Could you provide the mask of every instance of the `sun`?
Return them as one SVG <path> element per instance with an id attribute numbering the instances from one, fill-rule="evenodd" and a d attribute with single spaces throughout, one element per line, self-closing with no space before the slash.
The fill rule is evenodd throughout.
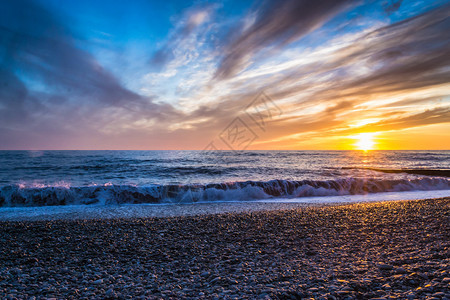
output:
<path id="1" fill-rule="evenodd" d="M 357 135 L 354 137 L 358 140 L 357 141 L 355 144 L 356 147 L 360 150 L 366 151 L 371 150 L 373 150 L 375 144 L 373 140 L 375 134 L 373 133 L 361 133 Z"/>

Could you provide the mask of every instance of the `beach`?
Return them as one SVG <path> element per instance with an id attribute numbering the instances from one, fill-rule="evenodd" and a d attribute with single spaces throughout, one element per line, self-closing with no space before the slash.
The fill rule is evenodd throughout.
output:
<path id="1" fill-rule="evenodd" d="M 140 299 L 256 299 L 368 299 L 372 298 L 431 299 L 450 299 L 450 197 L 438 199 L 313 206 L 300 205 L 274 209 L 269 206 L 264 209 L 244 212 L 210 213 L 187 216 L 140 218 L 66 219 L 42 221 L 3 221 L 0 225 L 0 298 L 20 298 L 117 299 L 135 298 Z"/>

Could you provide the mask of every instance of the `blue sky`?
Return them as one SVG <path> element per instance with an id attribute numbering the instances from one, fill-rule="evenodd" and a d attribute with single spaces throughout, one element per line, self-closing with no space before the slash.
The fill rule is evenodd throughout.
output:
<path id="1" fill-rule="evenodd" d="M 201 149 L 211 141 L 220 143 L 219 134 L 235 117 L 243 117 L 244 122 L 258 134 L 258 139 L 249 147 L 256 149 L 348 149 L 357 134 L 371 132 L 378 137 L 379 148 L 448 148 L 450 144 L 433 142 L 440 139 L 448 139 L 449 119 L 449 49 L 449 4 L 445 1 L 296 1 L 292 0 L 274 1 L 103 1 L 20 0 L 2 1 L 0 13 L 0 85 L 0 149 Z M 283 112 L 262 133 L 243 110 L 263 90 Z"/>

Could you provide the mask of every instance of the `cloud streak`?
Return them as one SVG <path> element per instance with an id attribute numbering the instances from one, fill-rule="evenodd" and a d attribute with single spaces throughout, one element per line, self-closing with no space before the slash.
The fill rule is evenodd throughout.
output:
<path id="1" fill-rule="evenodd" d="M 348 8 L 351 1 L 345 0 L 329 0 L 314 2 L 303 0 L 285 0 L 281 1 L 269 1 L 259 8 L 256 19 L 252 25 L 246 29 L 228 45 L 224 49 L 225 54 L 216 72 L 216 76 L 222 79 L 230 77 L 240 70 L 246 62 L 246 59 L 262 49 L 269 47 L 281 47 L 299 39 L 323 25 L 328 20 L 343 10 L 344 8 Z"/>

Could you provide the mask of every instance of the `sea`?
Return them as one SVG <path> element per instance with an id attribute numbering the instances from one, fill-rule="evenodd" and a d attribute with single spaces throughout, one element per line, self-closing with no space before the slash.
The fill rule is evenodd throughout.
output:
<path id="1" fill-rule="evenodd" d="M 0 151 L 0 208 L 21 207 L 64 206 L 70 205 L 89 206 L 148 204 L 162 205 L 232 202 L 281 202 L 312 201 L 316 203 L 326 203 L 333 199 L 338 202 L 346 196 L 351 196 L 355 199 L 393 199 L 412 198 L 433 198 L 439 196 L 450 196 L 450 151 Z"/>

